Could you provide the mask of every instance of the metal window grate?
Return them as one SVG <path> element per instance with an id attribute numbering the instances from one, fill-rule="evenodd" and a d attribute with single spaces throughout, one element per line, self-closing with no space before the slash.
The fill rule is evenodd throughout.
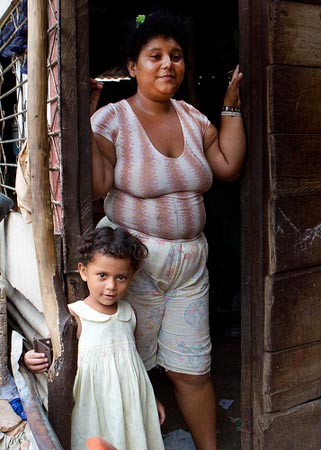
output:
<path id="1" fill-rule="evenodd" d="M 25 53 L 27 35 L 26 30 L 27 17 L 23 13 L 23 1 L 16 4 L 6 16 L 6 20 L 1 23 L 0 34 L 0 184 L 2 192 L 14 199 L 15 187 L 16 159 L 26 137 L 25 127 L 26 119 L 26 110 L 25 91 L 27 79 L 23 72 L 22 68 L 26 63 L 26 51 Z"/>
<path id="2" fill-rule="evenodd" d="M 0 19 L 0 191 L 7 195 L 16 201 L 15 188 L 15 180 L 18 154 L 27 138 L 27 98 L 28 86 L 27 63 L 27 0 L 19 0 L 6 14 L 5 18 Z M 48 0 L 48 57 L 47 61 L 48 73 L 48 97 L 47 106 L 48 136 L 50 147 L 50 171 L 51 193 L 55 233 L 60 233 L 62 224 L 61 160 L 60 95 L 58 44 L 59 44 L 58 21 L 58 11 L 57 0 Z"/>

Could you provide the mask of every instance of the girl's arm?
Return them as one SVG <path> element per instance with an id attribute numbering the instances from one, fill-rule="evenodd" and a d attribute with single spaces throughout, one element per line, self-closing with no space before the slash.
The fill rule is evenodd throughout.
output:
<path id="1" fill-rule="evenodd" d="M 160 425 L 163 425 L 164 421 L 165 423 L 166 415 L 165 408 L 163 404 L 156 398 L 156 401 L 158 413 L 159 417 Z"/>
<path id="2" fill-rule="evenodd" d="M 48 363 L 48 359 L 44 353 L 36 352 L 32 349 L 27 352 L 23 355 L 23 359 L 26 366 L 31 372 L 36 373 L 40 373 L 44 372 L 48 369 L 49 365 Z M 70 309 L 69 311 L 74 317 L 77 324 L 77 337 L 79 338 L 81 330 L 81 323 L 79 317 Z"/>
<path id="3" fill-rule="evenodd" d="M 82 327 L 81 326 L 81 321 L 77 314 L 71 309 L 69 304 L 68 307 L 70 313 L 73 317 L 76 323 L 77 328 L 76 335 L 78 339 L 79 339 L 81 332 Z"/>

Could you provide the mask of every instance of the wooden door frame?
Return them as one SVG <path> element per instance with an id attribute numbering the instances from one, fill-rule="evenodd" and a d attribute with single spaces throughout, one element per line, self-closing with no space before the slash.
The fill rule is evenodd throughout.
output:
<path id="1" fill-rule="evenodd" d="M 267 162 L 267 155 L 263 153 L 266 146 L 266 77 L 265 73 L 267 44 L 266 31 L 268 1 L 263 0 L 259 2 L 252 0 L 239 0 L 240 56 L 240 67 L 244 74 L 241 91 L 243 115 L 247 138 L 247 157 L 243 172 L 241 186 L 241 207 L 242 213 L 241 236 L 241 249 L 242 343 L 242 378 L 241 382 L 242 450 L 251 450 L 257 447 L 255 440 L 257 426 L 254 418 L 260 416 L 263 410 L 262 399 L 262 367 L 264 344 L 264 276 L 268 250 L 263 247 L 263 238 L 267 228 L 267 218 L 263 216 L 265 202 L 263 180 L 264 166 Z M 88 107 L 89 103 L 88 80 L 88 59 L 82 60 L 88 53 L 88 22 L 88 0 L 78 0 L 70 3 L 61 2 L 61 20 L 69 20 L 71 27 L 63 30 L 61 55 L 63 68 L 62 79 L 62 145 L 68 152 L 64 151 L 63 156 L 64 171 L 72 176 L 65 177 L 64 188 L 65 201 L 69 205 L 66 209 L 65 223 L 66 233 L 66 265 L 64 269 L 69 301 L 78 298 L 78 275 L 74 273 L 75 265 L 75 256 L 74 252 L 77 236 L 92 226 L 91 189 L 86 176 L 90 167 Z M 70 207 L 71 202 L 75 202 L 75 191 L 79 194 L 74 207 Z M 82 158 L 77 159 L 77 151 L 82 152 Z M 58 423 L 58 428 L 63 430 L 63 423 Z M 82 183 L 77 182 L 81 177 Z"/>
<path id="2" fill-rule="evenodd" d="M 78 341 L 75 334 L 76 329 L 70 315 L 66 312 L 66 304 L 83 297 L 85 290 L 77 269 L 77 245 L 82 234 L 93 227 L 91 185 L 91 161 L 90 142 L 88 70 L 89 65 L 88 44 L 88 0 L 77 0 L 68 2 L 59 0 L 59 76 L 60 98 L 61 150 L 63 205 L 63 228 L 60 235 L 56 237 L 60 266 L 60 275 L 64 282 L 64 292 L 60 292 L 55 284 L 60 307 L 61 338 L 63 350 L 61 358 L 54 367 L 54 374 L 48 378 L 48 418 L 64 449 L 70 450 L 71 424 L 71 414 L 73 406 L 73 395 L 72 390 L 77 364 L 77 355 Z"/>
<path id="3" fill-rule="evenodd" d="M 264 238 L 267 232 L 267 219 L 265 215 L 266 193 L 264 175 L 268 163 L 266 150 L 267 122 L 266 68 L 267 54 L 267 32 L 266 27 L 269 1 L 239 0 L 240 58 L 240 65 L 244 75 L 241 91 L 242 103 L 242 111 L 247 139 L 247 156 L 242 177 L 241 188 L 241 318 L 242 337 L 241 342 L 242 363 L 241 386 L 241 407 L 242 427 L 241 438 L 242 450 L 249 450 L 258 448 L 257 418 L 261 415 L 263 410 L 262 391 L 262 381 L 264 342 L 264 276 L 268 262 L 268 254 Z"/>

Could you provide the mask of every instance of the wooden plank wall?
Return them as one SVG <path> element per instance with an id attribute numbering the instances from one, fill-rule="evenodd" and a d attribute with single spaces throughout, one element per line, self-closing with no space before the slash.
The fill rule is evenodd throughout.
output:
<path id="1" fill-rule="evenodd" d="M 64 350 L 53 375 L 48 384 L 48 418 L 56 433 L 64 450 L 70 450 L 71 416 L 73 404 L 72 388 L 77 365 L 77 350 L 78 342 L 75 335 L 76 328 L 67 308 L 67 303 L 83 297 L 84 285 L 77 271 L 77 245 L 80 235 L 85 231 L 92 228 L 92 204 L 91 195 L 89 121 L 88 38 L 88 0 L 75 0 L 66 2 L 57 2 L 60 21 L 59 40 L 59 74 L 60 102 L 61 150 L 64 216 L 61 234 L 61 276 L 64 281 L 64 292 L 59 291 L 58 283 L 54 283 L 59 303 L 59 318 L 61 326 L 61 342 Z"/>
<path id="2" fill-rule="evenodd" d="M 270 194 L 268 208 L 269 247 L 270 251 L 268 274 L 265 281 L 265 352 L 263 373 L 264 407 L 266 414 L 262 426 L 264 441 L 263 450 L 302 450 L 315 450 L 320 448 L 321 436 L 320 417 L 321 399 L 321 193 L 321 6 L 316 4 L 280 1 L 270 2 L 269 45 L 269 61 L 267 69 L 268 116 L 268 143 L 270 182 Z"/>

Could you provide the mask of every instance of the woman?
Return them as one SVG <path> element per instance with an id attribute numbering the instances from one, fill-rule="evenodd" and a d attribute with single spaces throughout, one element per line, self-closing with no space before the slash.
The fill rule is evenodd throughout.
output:
<path id="1" fill-rule="evenodd" d="M 245 135 L 240 111 L 239 86 L 242 75 L 237 66 L 225 95 L 220 131 L 202 114 L 190 104 L 172 99 L 184 80 L 186 40 L 185 25 L 179 18 L 166 12 L 156 11 L 147 16 L 140 15 L 130 31 L 127 48 L 127 71 L 137 84 L 137 92 L 128 99 L 102 107 L 92 115 L 92 171 L 94 199 L 105 198 L 104 205 L 107 224 L 114 226 L 121 226 L 138 235 L 149 250 L 149 257 L 144 261 L 143 268 L 133 282 L 127 299 L 133 306 L 137 314 L 137 346 L 147 370 L 161 365 L 174 385 L 177 401 L 194 440 L 197 450 L 217 450 L 216 435 L 216 399 L 210 375 L 211 363 L 211 346 L 209 326 L 209 283 L 206 265 L 208 249 L 203 230 L 206 218 L 202 194 L 211 187 L 213 176 L 220 180 L 233 181 L 239 177 L 245 153 Z M 102 85 L 92 81 L 91 112 L 95 111 Z"/>

